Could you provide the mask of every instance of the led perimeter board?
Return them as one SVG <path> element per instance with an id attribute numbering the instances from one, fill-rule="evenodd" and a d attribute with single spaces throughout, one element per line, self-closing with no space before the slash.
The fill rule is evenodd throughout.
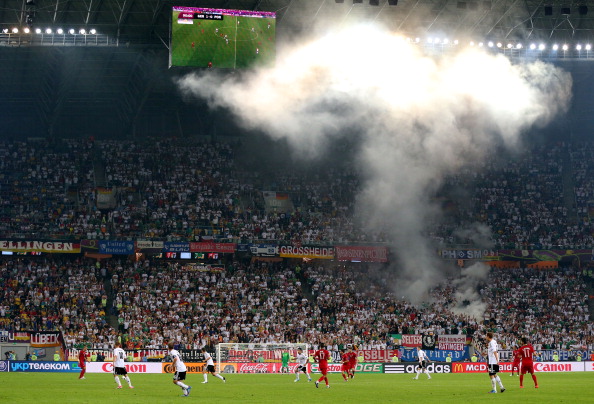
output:
<path id="1" fill-rule="evenodd" d="M 276 49 L 276 13 L 272 12 L 184 7 L 172 7 L 172 14 L 170 57 L 170 66 L 187 66 L 209 68 L 249 68 L 274 64 Z"/>

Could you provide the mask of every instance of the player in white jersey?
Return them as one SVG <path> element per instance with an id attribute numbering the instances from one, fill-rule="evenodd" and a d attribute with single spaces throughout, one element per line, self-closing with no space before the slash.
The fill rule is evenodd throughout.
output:
<path id="1" fill-rule="evenodd" d="M 428 371 L 427 366 L 427 362 L 431 362 L 425 352 L 421 348 L 417 346 L 417 352 L 419 364 L 417 368 L 417 373 L 416 377 L 413 378 L 413 380 L 417 380 L 420 374 L 423 373 L 427 374 L 428 378 L 428 379 L 432 379 Z"/>
<path id="2" fill-rule="evenodd" d="M 297 351 L 296 361 L 298 365 L 295 371 L 296 378 L 293 382 L 298 382 L 300 379 L 300 372 L 302 372 L 306 374 L 308 379 L 308 382 L 311 382 L 311 377 L 309 373 L 307 371 L 307 366 L 308 358 L 303 352 L 302 348 L 298 348 Z"/>
<path id="3" fill-rule="evenodd" d="M 127 372 L 124 361 L 126 357 L 126 352 L 120 347 L 122 346 L 120 342 L 116 342 L 115 347 L 113 353 L 113 373 L 118 390 L 122 388 L 122 386 L 118 376 L 122 377 L 128 384 L 129 388 L 133 389 L 130 378 L 128 377 Z"/>
<path id="4" fill-rule="evenodd" d="M 204 372 L 204 379 L 203 384 L 208 382 L 207 375 L 209 373 L 210 373 L 214 376 L 220 379 L 225 383 L 226 379 L 217 373 L 214 366 L 214 362 L 211 355 L 207 352 L 205 348 L 202 348 L 201 350 L 203 354 L 205 362 L 206 362 L 206 368 Z"/>
<path id="5" fill-rule="evenodd" d="M 500 387 L 500 391 L 503 393 L 506 389 L 504 387 L 500 378 L 497 373 L 499 372 L 499 359 L 498 348 L 497 343 L 493 336 L 493 332 L 487 332 L 486 339 L 488 343 L 488 369 L 489 375 L 491 379 L 492 389 L 489 393 L 497 393 L 496 384 L 498 383 Z"/>
<path id="6" fill-rule="evenodd" d="M 178 351 L 174 349 L 174 343 L 169 341 L 168 348 L 169 355 L 172 359 L 172 365 L 175 369 L 175 373 L 173 379 L 173 383 L 181 387 L 184 396 L 189 396 L 192 387 L 185 384 L 183 382 L 186 378 L 186 373 L 187 369 L 186 366 L 182 360 L 180 355 Z"/>

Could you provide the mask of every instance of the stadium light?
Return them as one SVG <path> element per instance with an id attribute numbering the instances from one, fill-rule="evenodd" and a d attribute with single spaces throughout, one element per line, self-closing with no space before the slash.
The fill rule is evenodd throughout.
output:
<path id="1" fill-rule="evenodd" d="M 559 47 L 559 46 L 558 44 L 554 44 L 552 48 L 554 51 L 557 51 Z"/>
<path id="2" fill-rule="evenodd" d="M 52 30 L 51 28 L 47 28 L 45 31 L 46 34 L 52 34 Z"/>
<path id="3" fill-rule="evenodd" d="M 459 41 L 458 40 L 454 40 L 454 45 L 458 45 L 459 43 Z"/>
<path id="4" fill-rule="evenodd" d="M 8 29 L 6 28 L 5 27 L 2 31 L 2 33 L 6 34 L 7 32 L 8 34 Z"/>
<path id="5" fill-rule="evenodd" d="M 63 29 L 62 28 L 58 28 L 57 30 L 57 34 L 61 34 L 60 35 L 64 33 Z"/>
<path id="6" fill-rule="evenodd" d="M 82 29 L 80 29 L 79 33 L 82 35 L 86 35 L 86 31 L 83 27 Z"/>
<path id="7" fill-rule="evenodd" d="M 23 29 L 24 33 L 29 34 L 30 32 L 30 28 L 28 27 L 26 27 Z"/>
<path id="8" fill-rule="evenodd" d="M 540 45 L 539 43 L 539 50 L 541 51 L 545 50 L 546 47 L 545 44 L 541 43 Z"/>
<path id="9" fill-rule="evenodd" d="M 479 42 L 478 46 L 481 47 L 483 47 L 484 43 L 483 45 L 483 42 Z"/>
<path id="10" fill-rule="evenodd" d="M 531 43 L 529 47 L 531 50 L 535 50 L 536 48 L 536 44 L 532 43 Z"/>
<path id="11" fill-rule="evenodd" d="M 489 41 L 488 43 L 488 47 L 491 47 L 491 49 L 494 45 L 492 41 Z"/>
<path id="12" fill-rule="evenodd" d="M 498 42 L 497 45 L 498 48 L 501 48 L 502 47 L 502 43 L 500 42 Z"/>
<path id="13" fill-rule="evenodd" d="M 12 30 L 12 33 L 17 34 L 19 31 L 20 30 L 16 27 L 15 26 Z"/>
<path id="14" fill-rule="evenodd" d="M 578 51 L 581 51 L 582 47 L 579 43 L 576 47 L 577 52 Z"/>
<path id="15" fill-rule="evenodd" d="M 72 28 L 68 30 L 69 34 L 74 35 L 75 35 L 76 31 Z"/>
<path id="16" fill-rule="evenodd" d="M 508 50 L 509 48 L 510 50 L 513 46 L 513 44 L 509 43 L 507 45 Z"/>
<path id="17" fill-rule="evenodd" d="M 91 35 L 95 35 L 96 34 L 96 30 L 95 29 L 91 29 L 90 32 Z"/>
<path id="18" fill-rule="evenodd" d="M 472 48 L 475 44 L 472 40 L 469 45 L 470 45 Z"/>
<path id="19" fill-rule="evenodd" d="M 565 44 L 562 46 L 562 50 L 565 51 L 569 50 L 568 49 L 568 45 L 566 44 Z"/>
<path id="20" fill-rule="evenodd" d="M 592 45 L 588 44 L 585 46 L 585 50 L 590 51 L 591 50 L 591 46 Z"/>
<path id="21" fill-rule="evenodd" d="M 524 46 L 520 43 L 519 42 L 516 46 L 516 49 L 522 49 L 523 47 Z"/>
<path id="22" fill-rule="evenodd" d="M 42 30 L 40 28 L 36 28 L 35 31 L 36 34 L 41 34 L 42 32 Z"/>
<path id="23" fill-rule="evenodd" d="M 420 42 L 420 38 L 418 37 L 416 37 L 415 40 L 416 43 L 419 43 Z"/>

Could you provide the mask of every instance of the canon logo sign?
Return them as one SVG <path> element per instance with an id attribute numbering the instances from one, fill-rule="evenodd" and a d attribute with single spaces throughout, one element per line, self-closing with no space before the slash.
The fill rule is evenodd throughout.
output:
<path id="1" fill-rule="evenodd" d="M 147 368 L 145 364 L 126 364 L 125 367 L 128 373 L 147 373 Z M 113 370 L 113 363 L 109 362 L 105 362 L 102 366 L 101 368 L 103 372 L 107 373 L 111 373 Z"/>

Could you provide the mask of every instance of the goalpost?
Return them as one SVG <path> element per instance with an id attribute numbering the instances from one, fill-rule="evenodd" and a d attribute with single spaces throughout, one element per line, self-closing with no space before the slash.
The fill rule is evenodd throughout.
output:
<path id="1" fill-rule="evenodd" d="M 306 356 L 309 356 L 309 344 L 303 343 L 221 343 L 217 345 L 216 353 L 217 363 L 217 371 L 221 373 L 278 373 L 287 372 L 287 370 L 282 368 L 282 359 L 283 353 L 289 353 L 289 367 L 288 372 L 291 373 L 295 371 L 297 364 L 294 362 L 297 355 L 297 349 L 301 348 Z"/>

